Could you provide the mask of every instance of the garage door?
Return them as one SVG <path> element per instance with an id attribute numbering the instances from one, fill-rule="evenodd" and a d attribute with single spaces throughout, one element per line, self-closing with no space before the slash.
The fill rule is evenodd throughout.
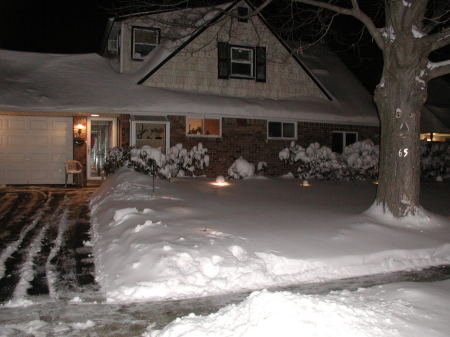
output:
<path id="1" fill-rule="evenodd" d="M 73 121 L 71 117 L 47 117 L 25 116 L 10 116 L 0 115 L 0 184 L 64 184 L 64 161 L 73 158 L 72 131 Z"/>

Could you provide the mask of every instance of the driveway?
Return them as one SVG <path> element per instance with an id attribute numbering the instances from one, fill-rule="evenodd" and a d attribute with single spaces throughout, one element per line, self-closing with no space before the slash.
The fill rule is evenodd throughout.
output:
<path id="1" fill-rule="evenodd" d="M 55 298 L 67 298 L 75 294 L 79 295 L 85 292 L 91 293 L 97 289 L 94 277 L 94 265 L 90 240 L 90 222 L 89 199 L 96 188 L 70 188 L 25 186 L 27 187 L 6 187 L 0 188 L 0 304 L 10 300 L 25 299 L 30 296 L 45 295 Z"/>

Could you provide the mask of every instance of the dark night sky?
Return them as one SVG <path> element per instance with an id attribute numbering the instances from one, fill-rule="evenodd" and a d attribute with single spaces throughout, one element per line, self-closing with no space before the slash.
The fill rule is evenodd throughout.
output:
<path id="1" fill-rule="evenodd" d="M 31 51 L 65 53 L 76 53 L 97 51 L 104 30 L 107 14 L 100 0 L 78 0 L 74 1 L 50 0 L 19 0 L 9 1 L 5 0 L 0 2 L 0 48 Z"/>

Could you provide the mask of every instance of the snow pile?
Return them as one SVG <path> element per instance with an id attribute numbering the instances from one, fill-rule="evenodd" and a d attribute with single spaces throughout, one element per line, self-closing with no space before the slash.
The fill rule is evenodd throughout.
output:
<path id="1" fill-rule="evenodd" d="M 188 175 L 192 176 L 196 170 L 202 171 L 209 166 L 209 161 L 208 150 L 203 147 L 202 143 L 199 143 L 188 152 L 181 144 L 177 144 L 169 149 L 167 154 L 163 154 L 160 148 L 154 148 L 150 146 L 144 146 L 141 148 L 123 148 L 117 147 L 110 150 L 107 156 L 105 164 L 105 172 L 109 175 L 113 173 L 122 167 L 127 166 L 135 169 L 137 171 L 149 175 L 159 176 L 163 178 L 168 179 L 175 177 Z"/>
<path id="2" fill-rule="evenodd" d="M 433 179 L 439 181 L 445 179 L 450 179 L 450 143 L 428 142 L 422 142 L 422 176 L 429 179 Z"/>
<path id="3" fill-rule="evenodd" d="M 279 154 L 280 159 L 293 167 L 298 162 L 296 177 L 303 180 L 308 179 L 343 180 L 366 180 L 373 179 L 377 176 L 379 151 L 378 146 L 373 144 L 372 140 L 365 140 L 350 145 L 345 148 L 342 154 L 332 152 L 330 148 L 322 146 L 318 143 L 312 143 L 306 149 L 292 141 L 289 147 L 282 149 Z"/>
<path id="4" fill-rule="evenodd" d="M 107 180 L 97 192 L 91 203 L 93 231 L 93 249 L 96 262 L 96 279 L 110 302 L 144 301 L 154 299 L 187 298 L 300 283 L 378 273 L 450 263 L 450 225 L 448 219 L 433 217 L 419 226 L 391 226 L 368 214 L 357 215 L 370 205 L 375 189 L 374 184 L 356 185 L 356 183 L 327 184 L 316 182 L 307 191 L 290 179 L 255 179 L 233 180 L 226 188 L 213 185 L 209 179 L 178 179 L 172 183 L 158 180 L 157 193 L 152 193 L 152 178 L 123 167 Z"/>
<path id="5" fill-rule="evenodd" d="M 253 177 L 255 173 L 255 165 L 251 163 L 250 163 L 242 157 L 239 157 L 239 158 L 235 160 L 228 170 L 228 174 L 231 178 L 236 179 L 241 179 L 246 178 Z M 265 166 L 260 166 L 258 167 L 262 169 Z"/>
<path id="6" fill-rule="evenodd" d="M 277 292 L 259 291 L 253 293 L 241 303 L 227 306 L 208 316 L 197 316 L 193 314 L 177 319 L 161 330 L 153 330 L 149 327 L 143 337 L 205 337 L 209 336 L 234 337 L 238 336 L 255 337 L 291 336 L 324 337 L 344 336 L 349 337 L 389 337 L 398 336 L 421 337 L 446 337 L 450 327 L 448 316 L 450 312 L 448 304 L 448 291 L 450 287 L 450 281 L 436 283 L 435 288 L 430 289 L 420 284 L 409 283 L 397 284 L 394 290 L 392 285 L 376 287 L 371 289 L 359 289 L 355 292 L 343 291 L 334 292 L 326 295 L 304 295 L 287 292 Z M 433 306 L 428 308 L 426 303 L 430 303 Z"/>

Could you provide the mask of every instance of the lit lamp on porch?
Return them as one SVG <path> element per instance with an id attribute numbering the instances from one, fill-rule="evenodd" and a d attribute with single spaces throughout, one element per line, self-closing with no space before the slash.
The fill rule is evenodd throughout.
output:
<path id="1" fill-rule="evenodd" d="M 77 131 L 74 134 L 74 142 L 76 145 L 80 145 L 84 144 L 84 139 L 81 138 L 82 129 L 83 131 L 86 127 L 83 124 L 79 123 L 73 128 Z"/>
<path id="2" fill-rule="evenodd" d="M 226 182 L 224 177 L 222 176 L 218 176 L 215 181 L 215 182 L 210 183 L 215 186 L 221 187 L 231 185 L 227 182 Z"/>

